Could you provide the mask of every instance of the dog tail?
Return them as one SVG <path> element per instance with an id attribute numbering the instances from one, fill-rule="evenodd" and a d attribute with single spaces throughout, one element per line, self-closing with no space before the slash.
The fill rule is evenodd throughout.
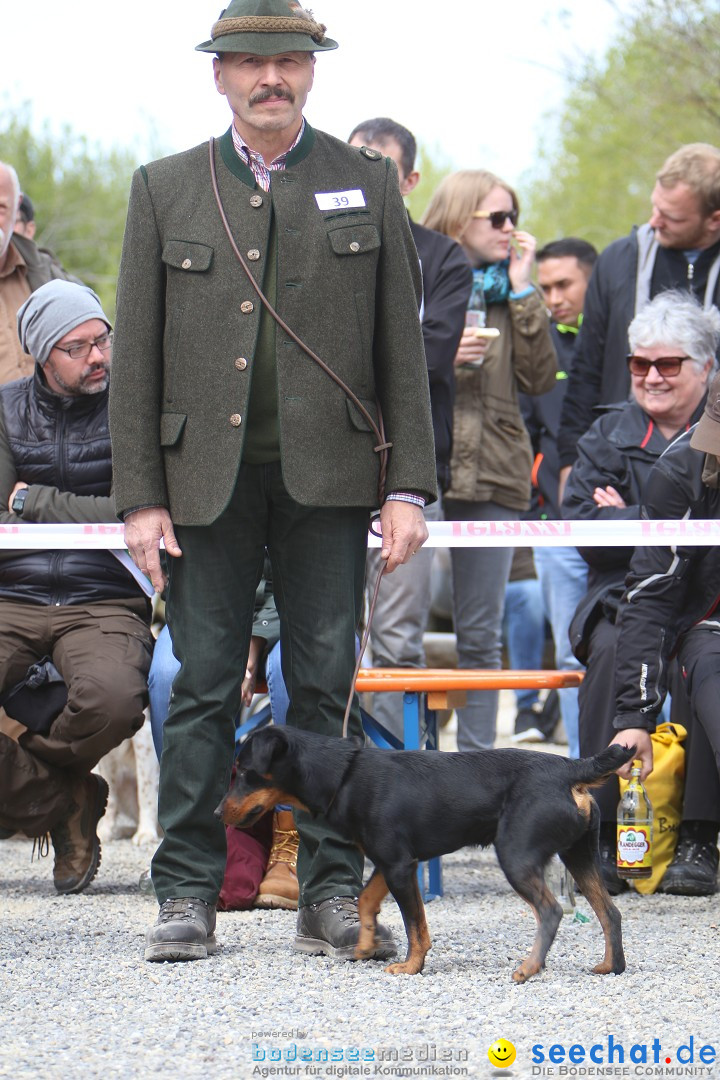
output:
<path id="1" fill-rule="evenodd" d="M 604 780 L 628 761 L 632 759 L 636 753 L 636 746 L 626 747 L 617 744 L 612 744 L 595 756 L 570 762 L 573 783 L 580 783 L 591 786 Z"/>

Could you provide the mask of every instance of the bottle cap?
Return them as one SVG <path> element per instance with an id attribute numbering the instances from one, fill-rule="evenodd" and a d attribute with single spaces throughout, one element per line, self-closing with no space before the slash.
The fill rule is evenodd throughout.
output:
<path id="1" fill-rule="evenodd" d="M 641 770 L 642 766 L 642 762 L 638 759 L 634 759 L 632 763 L 632 768 L 635 769 Z"/>

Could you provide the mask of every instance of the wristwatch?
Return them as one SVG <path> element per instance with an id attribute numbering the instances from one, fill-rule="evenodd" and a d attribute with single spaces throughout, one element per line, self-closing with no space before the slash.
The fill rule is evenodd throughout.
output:
<path id="1" fill-rule="evenodd" d="M 12 511 L 22 517 L 24 506 L 28 492 L 28 488 L 21 488 L 16 493 L 13 499 L 11 506 Z"/>

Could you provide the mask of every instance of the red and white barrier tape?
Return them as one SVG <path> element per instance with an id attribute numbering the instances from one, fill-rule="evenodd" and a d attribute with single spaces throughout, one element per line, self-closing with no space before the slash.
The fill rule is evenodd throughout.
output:
<path id="1" fill-rule="evenodd" d="M 710 546 L 720 542 L 720 520 L 686 519 L 682 520 L 548 521 L 448 521 L 428 523 L 429 537 L 426 547 L 623 547 L 648 546 Z M 121 550 L 125 548 L 122 524 L 23 524 L 0 524 L 0 549 L 98 549 Z M 369 547 L 380 547 L 380 538 L 369 534 Z"/>

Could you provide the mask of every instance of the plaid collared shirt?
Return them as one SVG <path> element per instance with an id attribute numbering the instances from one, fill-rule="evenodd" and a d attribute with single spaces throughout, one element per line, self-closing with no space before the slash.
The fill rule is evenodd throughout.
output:
<path id="1" fill-rule="evenodd" d="M 239 157 L 251 170 L 259 186 L 266 191 L 270 191 L 270 172 L 284 170 L 287 156 L 299 144 L 305 129 L 305 121 L 303 117 L 301 127 L 296 138 L 288 150 L 267 165 L 263 156 L 249 147 L 244 142 L 233 124 L 231 129 L 234 148 Z"/>

